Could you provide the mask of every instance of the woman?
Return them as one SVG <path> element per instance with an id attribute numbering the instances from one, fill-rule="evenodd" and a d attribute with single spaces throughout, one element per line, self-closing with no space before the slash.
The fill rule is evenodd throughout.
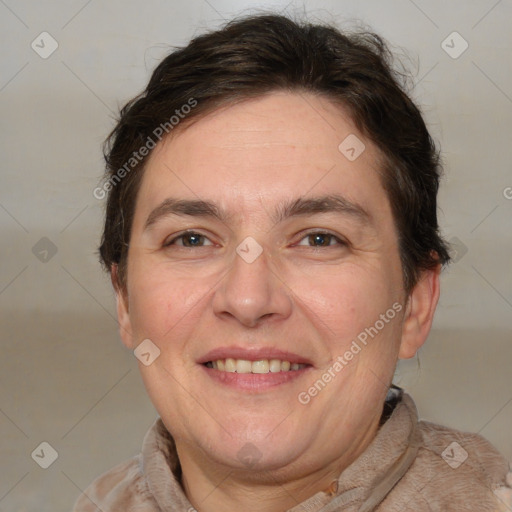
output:
<path id="1" fill-rule="evenodd" d="M 121 338 L 135 352 L 147 391 L 160 416 L 146 436 L 141 455 L 113 469 L 94 482 L 79 499 L 74 510 L 221 511 L 485 511 L 508 510 L 511 504 L 507 461 L 483 437 L 420 421 L 412 398 L 391 383 L 398 358 L 412 358 L 428 336 L 438 299 L 440 269 L 450 258 L 438 230 L 436 202 L 440 171 L 438 154 L 419 111 L 398 82 L 385 43 L 374 34 L 345 35 L 333 28 L 296 23 L 284 17 L 268 15 L 238 20 L 217 31 L 194 39 L 188 46 L 169 55 L 156 69 L 145 91 L 125 106 L 106 147 L 107 178 L 94 195 L 109 194 L 100 254 L 116 292 Z"/>

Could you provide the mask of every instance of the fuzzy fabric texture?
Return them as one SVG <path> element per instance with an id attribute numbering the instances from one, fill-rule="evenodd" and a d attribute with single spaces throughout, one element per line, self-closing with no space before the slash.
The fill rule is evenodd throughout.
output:
<path id="1" fill-rule="evenodd" d="M 417 409 L 411 397 L 400 389 L 397 397 L 396 387 L 393 398 L 396 405 L 366 450 L 325 490 L 294 506 L 289 512 L 512 512 L 512 469 L 506 459 L 486 440 L 480 435 L 462 432 L 418 419 Z M 95 480 L 77 500 L 73 512 L 195 512 L 180 484 L 181 470 L 173 439 L 159 418 L 145 436 L 141 454 L 109 471 Z"/>

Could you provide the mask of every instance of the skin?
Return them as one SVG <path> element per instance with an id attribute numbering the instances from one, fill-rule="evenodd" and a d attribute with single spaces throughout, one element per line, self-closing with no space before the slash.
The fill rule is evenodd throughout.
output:
<path id="1" fill-rule="evenodd" d="M 197 511 L 285 511 L 325 488 L 366 449 L 376 434 L 385 396 L 399 358 L 412 358 L 428 336 L 439 294 L 439 268 L 424 273 L 408 298 L 405 294 L 395 228 L 389 202 L 380 180 L 378 150 L 358 132 L 344 109 L 321 97 L 306 94 L 277 92 L 218 110 L 180 130 L 155 148 L 147 163 L 137 201 L 128 257 L 127 289 L 117 287 L 117 268 L 112 268 L 122 340 L 131 350 L 148 337 L 162 352 L 150 366 L 139 365 L 147 391 L 176 444 L 183 471 L 182 486 Z M 211 378 L 198 360 L 209 351 L 221 346 L 274 347 L 306 357 L 312 365 L 292 382 L 254 392 L 226 386 Z M 396 302 L 404 307 L 306 406 L 297 398 L 328 370 L 364 329 L 371 326 Z M 366 222 L 356 215 L 334 211 L 275 218 L 281 204 L 300 198 L 314 198 L 337 194 L 366 210 Z M 149 213 L 168 198 L 211 201 L 226 214 L 222 221 L 212 216 L 168 215 L 144 230 Z M 355 161 L 349 161 L 337 148 L 350 133 L 356 135 L 367 147 Z M 246 263 L 235 250 L 247 236 L 254 238 L 264 251 L 253 263 Z M 256 447 L 257 461 L 250 467 L 238 454 L 245 445 Z M 188 229 L 206 237 L 174 239 Z M 307 237 L 311 230 L 330 233 L 346 243 L 325 236 Z"/>

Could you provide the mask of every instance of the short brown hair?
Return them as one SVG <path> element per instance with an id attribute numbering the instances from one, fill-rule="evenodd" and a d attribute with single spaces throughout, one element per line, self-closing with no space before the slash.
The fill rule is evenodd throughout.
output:
<path id="1" fill-rule="evenodd" d="M 382 38 L 372 32 L 342 33 L 334 27 L 294 21 L 279 15 L 258 15 L 232 21 L 221 29 L 194 38 L 188 45 L 169 54 L 156 68 L 145 90 L 121 109 L 118 123 L 105 142 L 104 151 L 107 168 L 105 179 L 109 182 L 104 229 L 99 251 L 101 261 L 108 271 L 117 263 L 119 283 L 125 289 L 128 249 L 136 199 L 147 155 L 140 157 L 140 150 L 154 140 L 160 126 L 169 134 L 175 125 L 169 121 L 193 100 L 194 108 L 189 108 L 185 120 L 178 128 L 219 107 L 279 90 L 313 93 L 327 98 L 347 108 L 356 127 L 377 146 L 382 156 L 382 181 L 390 202 L 398 235 L 404 287 L 409 294 L 422 271 L 450 261 L 447 247 L 439 233 L 437 217 L 437 195 L 441 170 L 439 154 L 418 108 L 407 94 L 400 75 L 392 68 L 392 55 Z"/>

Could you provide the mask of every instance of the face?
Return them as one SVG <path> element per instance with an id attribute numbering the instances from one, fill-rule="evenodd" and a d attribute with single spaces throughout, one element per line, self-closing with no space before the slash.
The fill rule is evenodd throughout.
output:
<path id="1" fill-rule="evenodd" d="M 219 110 L 195 122 L 155 148 L 146 166 L 137 201 L 129 250 L 126 297 L 118 293 L 118 310 L 123 340 L 132 350 L 148 338 L 161 352 L 149 366 L 139 363 L 143 379 L 153 403 L 176 441 L 180 458 L 190 457 L 242 470 L 248 463 L 292 474 L 340 465 L 340 461 L 353 459 L 367 445 L 375 433 L 397 358 L 412 356 L 430 328 L 433 283 L 417 288 L 417 307 L 428 294 L 431 306 L 422 308 L 423 332 L 418 332 L 414 306 L 405 298 L 397 239 L 389 202 L 382 185 L 376 148 L 357 131 L 345 111 L 328 100 L 306 94 L 274 93 Z M 339 146 L 350 135 L 352 144 Z"/>

